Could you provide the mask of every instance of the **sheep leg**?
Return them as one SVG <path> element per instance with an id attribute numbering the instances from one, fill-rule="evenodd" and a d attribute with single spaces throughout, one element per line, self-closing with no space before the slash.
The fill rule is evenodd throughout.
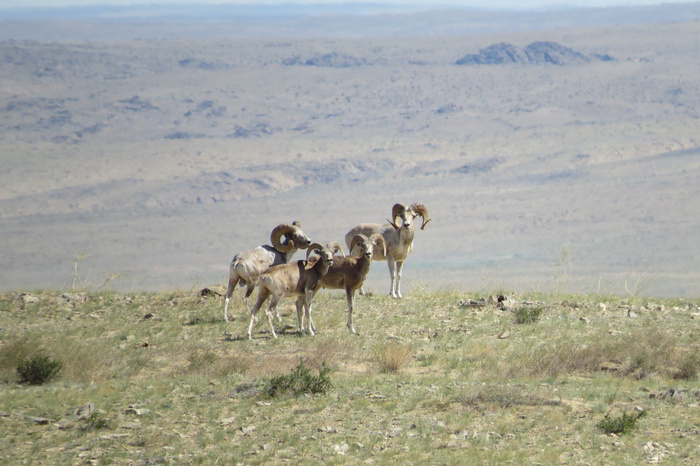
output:
<path id="1" fill-rule="evenodd" d="M 398 298 L 402 298 L 402 293 L 401 295 L 400 287 L 402 275 L 403 261 L 397 261 L 396 264 L 396 273 L 397 277 L 396 284 L 396 295 Z"/>
<path id="2" fill-rule="evenodd" d="M 232 266 L 231 268 L 226 295 L 225 302 L 224 317 L 226 322 L 229 322 L 228 315 L 227 311 L 231 296 L 237 284 L 239 279 L 237 274 Z"/>
<path id="3" fill-rule="evenodd" d="M 347 326 L 351 332 L 351 333 L 355 334 L 356 332 L 352 320 L 353 306 L 353 302 L 354 290 L 347 287 L 346 292 L 346 297 L 348 305 L 348 321 Z"/>
<path id="4" fill-rule="evenodd" d="M 257 311 L 259 310 L 267 298 L 270 292 L 266 292 L 262 289 L 260 289 L 258 295 L 257 302 L 251 310 L 251 317 L 250 322 L 248 328 L 248 336 L 249 340 L 252 339 L 252 328 L 255 322 L 257 321 L 256 316 Z"/>
<path id="5" fill-rule="evenodd" d="M 390 255 L 387 259 L 388 267 L 389 269 L 391 282 L 390 287 L 390 293 L 389 293 L 392 298 L 397 298 L 395 289 L 396 279 L 396 262 Z"/>
<path id="6" fill-rule="evenodd" d="M 311 303 L 313 295 L 313 290 L 306 291 L 304 306 L 305 306 L 305 313 L 307 320 L 307 325 L 310 336 L 315 336 L 315 325 L 312 319 L 311 314 Z"/>
<path id="7" fill-rule="evenodd" d="M 272 318 L 273 312 L 276 312 L 276 308 L 280 298 L 273 296 L 270 300 L 270 304 L 266 313 L 267 319 L 270 327 L 271 333 L 273 338 L 278 339 L 274 329 Z"/>
<path id="8" fill-rule="evenodd" d="M 303 302 L 300 296 L 296 301 L 295 306 L 296 304 L 296 308 L 298 323 L 298 333 L 301 335 L 303 332 Z"/>

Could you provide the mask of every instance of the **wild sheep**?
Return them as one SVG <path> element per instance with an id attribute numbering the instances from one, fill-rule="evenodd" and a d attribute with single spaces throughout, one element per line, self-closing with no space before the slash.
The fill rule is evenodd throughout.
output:
<path id="1" fill-rule="evenodd" d="M 368 237 L 362 234 L 355 235 L 348 248 L 351 252 L 356 246 L 362 254 L 358 257 L 354 256 L 334 256 L 333 261 L 314 294 L 321 288 L 332 289 L 345 289 L 348 306 L 348 319 L 347 326 L 352 333 L 356 333 L 352 319 L 354 295 L 355 291 L 361 287 L 370 269 L 374 248 L 379 247 L 382 254 L 386 256 L 386 243 L 382 235 L 376 233 Z M 332 249 L 334 253 L 339 249 L 342 254 L 342 249 L 337 242 L 328 243 L 328 248 Z M 309 325 L 315 331 L 314 320 L 310 320 Z M 309 320 L 311 315 L 309 311 Z"/>
<path id="2" fill-rule="evenodd" d="M 269 268 L 276 265 L 288 263 L 297 250 L 307 248 L 311 242 L 301 228 L 300 223 L 295 221 L 291 224 L 281 224 L 273 229 L 270 236 L 272 246 L 263 245 L 251 250 L 236 254 L 231 262 L 229 278 L 225 301 L 224 318 L 228 322 L 227 310 L 231 296 L 237 284 L 246 284 L 247 288 L 243 298 L 247 304 L 247 299 L 252 293 L 259 280 L 260 276 Z"/>
<path id="3" fill-rule="evenodd" d="M 400 284 L 403 264 L 412 249 L 415 232 L 414 219 L 418 216 L 422 217 L 421 231 L 430 221 L 427 208 L 424 204 L 413 203 L 408 208 L 397 202 L 392 209 L 392 219 L 385 225 L 366 223 L 355 226 L 345 235 L 346 244 L 351 247 L 353 238 L 360 233 L 368 237 L 374 234 L 380 234 L 386 241 L 386 254 L 376 247 L 372 259 L 376 261 L 387 260 L 391 281 L 390 294 L 392 298 L 401 298 Z M 396 221 L 397 216 L 403 223 L 399 226 Z M 364 295 L 364 290 L 361 286 L 360 293 Z"/>
<path id="4" fill-rule="evenodd" d="M 278 303 L 283 297 L 292 296 L 297 296 L 305 310 L 307 322 L 310 322 L 310 307 L 314 292 L 318 286 L 320 281 L 327 272 L 333 259 L 331 251 L 318 243 L 308 246 L 307 253 L 307 260 L 300 260 L 295 263 L 283 264 L 271 267 L 260 276 L 257 301 L 251 312 L 251 318 L 248 328 L 248 338 L 252 339 L 252 328 L 256 320 L 255 316 L 257 312 L 267 299 L 270 298 L 269 307 L 266 313 L 273 338 L 277 338 L 272 322 L 272 314 L 276 309 Z M 307 268 L 308 258 L 312 252 L 318 252 L 319 258 L 312 267 Z M 303 322 L 301 312 L 301 308 L 297 305 L 297 315 L 300 333 L 303 333 Z M 313 329 L 309 325 L 309 334 L 314 335 Z"/>

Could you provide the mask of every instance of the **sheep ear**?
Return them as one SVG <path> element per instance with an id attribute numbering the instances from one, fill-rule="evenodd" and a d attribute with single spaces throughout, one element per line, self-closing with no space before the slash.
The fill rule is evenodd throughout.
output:
<path id="1" fill-rule="evenodd" d="M 387 220 L 392 227 L 396 230 L 399 230 L 400 228 L 395 222 L 387 219 Z"/>

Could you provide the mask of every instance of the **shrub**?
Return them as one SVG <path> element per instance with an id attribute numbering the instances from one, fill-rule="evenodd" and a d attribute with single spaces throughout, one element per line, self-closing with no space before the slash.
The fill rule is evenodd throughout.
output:
<path id="1" fill-rule="evenodd" d="M 700 371 L 700 354 L 694 351 L 691 351 L 682 358 L 680 362 L 680 366 L 678 372 L 674 374 L 674 378 L 678 379 L 689 380 L 693 380 L 697 378 Z"/>
<path id="2" fill-rule="evenodd" d="M 543 311 L 543 309 L 539 307 L 534 308 L 522 307 L 515 310 L 515 322 L 518 324 L 526 324 L 533 323 L 538 321 Z"/>
<path id="3" fill-rule="evenodd" d="M 85 425 L 82 430 L 92 430 L 109 429 L 110 425 L 108 420 L 97 413 L 92 413 L 89 417 L 85 419 Z"/>
<path id="4" fill-rule="evenodd" d="M 296 368 L 290 374 L 274 377 L 267 379 L 264 385 L 263 393 L 270 397 L 275 397 L 287 393 L 291 393 L 297 396 L 306 393 L 310 393 L 314 394 L 319 393 L 324 394 L 333 386 L 330 377 L 331 369 L 324 363 L 322 363 L 317 377 L 300 361 Z"/>
<path id="5" fill-rule="evenodd" d="M 47 382 L 58 375 L 62 367 L 62 363 L 44 355 L 37 355 L 20 363 L 16 369 L 20 378 L 19 382 L 34 385 L 40 385 Z"/>
<path id="6" fill-rule="evenodd" d="M 628 414 L 627 412 L 623 412 L 621 416 L 613 417 L 607 416 L 597 424 L 597 427 L 608 434 L 625 434 L 629 432 L 634 428 L 636 423 L 645 413 L 645 411 L 640 411 L 636 414 Z"/>

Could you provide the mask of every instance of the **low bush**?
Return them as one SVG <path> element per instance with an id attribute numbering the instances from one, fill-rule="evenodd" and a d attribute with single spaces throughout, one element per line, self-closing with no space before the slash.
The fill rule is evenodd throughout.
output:
<path id="1" fill-rule="evenodd" d="M 625 434 L 629 432 L 634 428 L 636 423 L 645 413 L 645 411 L 640 411 L 635 414 L 628 414 L 627 412 L 623 412 L 621 416 L 611 417 L 608 415 L 596 425 L 607 434 Z"/>
<path id="2" fill-rule="evenodd" d="M 515 317 L 515 322 L 518 324 L 529 324 L 538 321 L 542 314 L 543 309 L 539 307 L 533 308 L 525 307 L 521 307 L 514 311 Z"/>
<path id="3" fill-rule="evenodd" d="M 324 363 L 322 363 L 317 377 L 300 361 L 296 368 L 290 374 L 270 378 L 265 381 L 263 392 L 269 397 L 276 397 L 288 393 L 290 393 L 296 396 L 307 393 L 316 394 L 325 394 L 332 386 L 330 375 L 331 369 Z"/>
<path id="4" fill-rule="evenodd" d="M 63 364 L 44 355 L 38 355 L 25 360 L 18 365 L 16 369 L 20 379 L 19 382 L 23 384 L 37 385 L 41 385 L 58 376 Z"/>

